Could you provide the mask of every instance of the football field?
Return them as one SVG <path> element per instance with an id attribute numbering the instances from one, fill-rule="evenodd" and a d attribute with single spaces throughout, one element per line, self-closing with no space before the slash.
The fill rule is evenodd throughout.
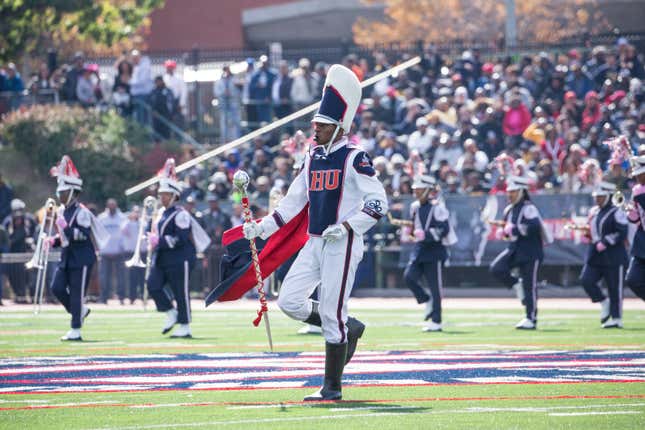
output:
<path id="1" fill-rule="evenodd" d="M 270 315 L 275 351 L 269 353 L 264 327 L 252 327 L 257 301 L 216 304 L 205 311 L 200 301 L 193 301 L 193 339 L 172 339 L 159 333 L 165 316 L 140 306 L 94 305 L 83 329 L 84 343 L 63 343 L 57 339 L 68 330 L 69 319 L 60 306 L 47 306 L 35 317 L 30 306 L 0 307 L 0 429 L 172 429 L 177 428 L 426 429 L 478 428 L 495 429 L 645 429 L 645 303 L 635 299 L 624 300 L 624 329 L 601 330 L 596 306 L 583 299 L 541 299 L 538 331 L 515 331 L 514 325 L 522 316 L 521 306 L 513 299 L 444 299 L 444 332 L 423 333 L 422 308 L 410 299 L 351 299 L 350 313 L 368 324 L 351 363 L 344 370 L 343 402 L 301 403 L 302 397 L 316 390 L 322 381 L 324 341 L 319 335 L 297 335 L 300 324 L 284 316 L 272 302 Z"/>

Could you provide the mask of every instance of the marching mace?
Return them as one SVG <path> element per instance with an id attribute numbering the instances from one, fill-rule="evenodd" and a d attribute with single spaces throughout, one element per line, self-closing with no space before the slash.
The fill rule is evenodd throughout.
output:
<path id="1" fill-rule="evenodd" d="M 261 306 L 257 318 L 252 322 L 257 328 L 264 315 L 264 321 L 270 349 L 273 353 L 273 345 L 268 312 L 268 307 L 263 285 L 263 280 L 259 263 L 259 259 L 255 239 L 249 239 L 250 244 L 252 260 L 257 282 L 257 289 L 259 294 L 259 298 Z M 238 170 L 234 175 L 233 180 L 233 184 L 242 195 L 241 203 L 243 208 L 245 223 L 253 222 L 248 200 L 247 189 L 250 179 L 249 175 L 244 170 Z"/>

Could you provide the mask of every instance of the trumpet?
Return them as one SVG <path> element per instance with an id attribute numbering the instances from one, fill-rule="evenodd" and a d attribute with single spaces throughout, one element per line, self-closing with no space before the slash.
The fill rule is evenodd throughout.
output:
<path id="1" fill-rule="evenodd" d="M 621 209 L 626 212 L 634 209 L 634 202 L 631 200 L 627 201 L 625 195 L 620 191 L 616 191 L 611 198 L 611 203 L 615 206 Z"/>
<path id="2" fill-rule="evenodd" d="M 156 197 L 152 196 L 149 196 L 144 199 L 142 212 L 139 221 L 139 227 L 135 249 L 133 255 L 129 260 L 125 262 L 126 267 L 134 267 L 145 268 L 144 280 L 147 281 L 150 271 L 152 260 L 152 244 L 148 241 L 146 261 L 145 264 L 141 257 L 141 245 L 145 235 L 145 230 L 148 222 L 153 221 L 154 214 L 157 212 L 158 206 L 158 201 Z M 143 287 L 143 305 L 145 310 L 147 303 L 147 289 L 145 285 Z M 154 228 L 153 224 L 150 228 Z"/>
<path id="3" fill-rule="evenodd" d="M 33 300 L 34 306 L 34 314 L 38 314 L 40 311 L 46 280 L 46 272 L 50 248 L 47 241 L 52 234 L 54 228 L 56 213 L 56 203 L 54 199 L 48 198 L 45 204 L 43 216 L 41 221 L 36 245 L 33 256 L 24 266 L 28 269 L 37 269 L 37 275 Z"/>

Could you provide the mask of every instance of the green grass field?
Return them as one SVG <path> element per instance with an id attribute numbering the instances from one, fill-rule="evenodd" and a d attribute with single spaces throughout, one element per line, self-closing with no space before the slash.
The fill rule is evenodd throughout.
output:
<path id="1" fill-rule="evenodd" d="M 404 351 L 431 354 L 431 365 L 459 366 L 472 360 L 449 361 L 452 352 L 480 357 L 501 352 L 557 357 L 559 351 L 607 351 L 615 360 L 602 365 L 603 372 L 615 373 L 615 382 L 589 380 L 570 383 L 571 372 L 589 373 L 567 364 L 553 366 L 534 364 L 536 379 L 519 380 L 514 383 L 445 383 L 392 386 L 345 385 L 341 403 L 302 404 L 300 400 L 315 388 L 243 389 L 155 389 L 138 392 L 128 389 L 128 370 L 117 375 L 126 381 L 110 392 L 65 392 L 29 394 L 5 394 L 9 389 L 0 390 L 0 429 L 106 429 L 211 428 L 398 429 L 453 428 L 536 429 L 582 428 L 645 429 L 645 381 L 645 349 L 645 305 L 631 300 L 626 306 L 623 330 L 601 330 L 595 309 L 580 300 L 542 302 L 538 332 L 520 332 L 513 329 L 522 311 L 510 301 L 472 301 L 456 299 L 445 301 L 445 330 L 441 333 L 422 333 L 421 309 L 401 300 L 356 300 L 353 314 L 369 325 L 359 345 L 359 352 Z M 23 365 L 37 365 L 49 359 L 67 356 L 90 362 L 87 357 L 133 357 L 178 354 L 262 353 L 268 351 L 264 328 L 253 328 L 254 305 L 225 306 L 204 310 L 196 301 L 193 307 L 193 340 L 173 340 L 159 334 L 163 315 L 133 307 L 126 308 L 95 306 L 83 330 L 84 343 L 62 343 L 58 339 L 67 330 L 68 318 L 59 307 L 48 307 L 35 317 L 29 308 L 4 308 L 0 314 L 0 370 L 9 368 L 13 359 L 22 358 Z M 295 334 L 300 325 L 273 308 L 270 314 L 276 352 L 323 351 L 322 337 Z M 0 387 L 29 385 L 28 381 L 17 382 L 21 377 L 0 375 Z M 202 375 L 204 369 L 188 367 L 175 368 L 171 376 Z M 642 353 L 629 367 L 618 367 L 623 354 Z M 525 370 L 520 354 L 509 372 Z M 57 378 L 57 373 L 37 375 L 32 383 L 41 378 Z M 556 381 L 534 383 L 545 374 Z M 441 369 L 423 374 L 426 379 L 442 373 Z M 345 378 L 352 379 L 352 362 L 348 367 Z M 316 375 L 322 374 L 322 362 L 313 370 Z M 24 361 L 33 356 L 33 363 Z M 359 354 L 356 366 L 361 366 Z"/>

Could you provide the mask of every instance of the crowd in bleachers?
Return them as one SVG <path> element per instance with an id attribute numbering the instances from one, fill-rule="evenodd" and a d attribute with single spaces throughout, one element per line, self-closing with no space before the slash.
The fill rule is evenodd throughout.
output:
<path id="1" fill-rule="evenodd" d="M 608 180 L 624 190 L 630 185 L 628 165 L 611 160 L 611 150 L 604 142 L 621 134 L 628 138 L 634 153 L 645 154 L 644 70 L 641 51 L 621 37 L 611 46 L 598 46 L 514 57 L 484 58 L 478 50 L 465 51 L 455 58 L 444 57 L 431 47 L 426 48 L 418 65 L 365 89 L 350 139 L 370 154 L 378 174 L 393 201 L 411 195 L 412 176 L 423 173 L 435 176 L 447 196 L 504 192 L 504 185 L 496 171 L 495 159 L 504 153 L 515 159 L 515 167 L 532 180 L 532 193 L 572 193 L 588 191 L 579 174 L 579 167 L 589 158 L 598 160 Z M 237 169 L 247 169 L 252 179 L 250 191 L 256 217 L 268 212 L 272 188 L 285 192 L 302 159 L 302 149 L 308 145 L 308 128 L 300 135 L 292 123 L 275 134 L 265 135 L 189 172 L 181 199 L 204 225 L 216 244 L 224 229 L 242 223 L 239 195 L 232 190 L 232 176 Z M 328 65 L 304 58 L 293 64 L 283 61 L 271 67 L 266 56 L 257 60 L 247 59 L 247 70 L 234 75 L 227 66 L 212 90 L 220 115 L 221 141 L 231 141 L 247 131 L 287 115 L 319 99 Z M 177 112 L 185 108 L 185 93 L 175 94 L 175 88 L 186 88 L 180 78 L 171 79 L 177 64 L 166 62 L 167 75 L 155 80 L 150 76 L 149 59 L 140 52 L 119 60 L 112 95 L 113 102 L 129 113 L 130 101 L 142 97 L 154 106 L 173 103 Z M 76 69 L 75 99 L 84 104 L 83 94 L 96 103 L 96 73 L 79 57 L 58 84 L 63 95 Z M 338 60 L 354 71 L 362 81 L 407 58 L 375 52 L 365 59 L 351 55 Z M 0 70 L 0 91 L 13 91 L 20 78 L 13 65 Z M 41 70 L 27 88 L 42 86 L 47 70 Z M 0 208 L 9 208 L 9 194 L 0 194 Z M 80 91 L 82 80 L 87 78 L 92 85 Z M 122 260 L 130 251 L 122 251 Z"/>

